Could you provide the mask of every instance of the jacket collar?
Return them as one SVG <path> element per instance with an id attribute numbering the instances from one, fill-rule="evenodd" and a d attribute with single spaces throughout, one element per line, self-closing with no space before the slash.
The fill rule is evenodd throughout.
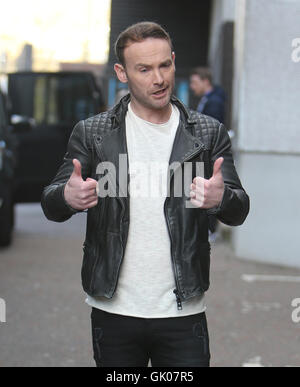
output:
<path id="1" fill-rule="evenodd" d="M 130 95 L 123 97 L 119 104 L 109 111 L 109 115 L 112 123 L 111 129 L 101 136 L 95 136 L 96 146 L 96 150 L 101 160 L 110 162 L 116 167 L 117 187 L 121 188 L 119 184 L 119 175 L 120 171 L 119 158 L 120 155 L 128 154 L 127 142 L 125 126 L 125 119 L 130 99 Z M 173 96 L 171 100 L 179 109 L 180 113 L 180 123 L 175 138 L 169 162 L 170 165 L 176 162 L 182 164 L 203 151 L 206 148 L 199 138 L 195 137 L 193 133 L 193 129 L 192 125 L 197 122 L 193 119 L 189 110 L 174 96 Z M 127 155 L 127 171 L 129 171 L 129 161 Z M 171 176 L 176 172 L 172 170 L 171 172 Z"/>
<path id="2" fill-rule="evenodd" d="M 130 102 L 131 98 L 130 93 L 128 94 L 122 98 L 118 104 L 113 108 L 110 110 L 112 120 L 116 120 L 116 122 L 119 126 L 125 120 L 126 114 L 128 110 L 128 106 Z M 187 125 L 191 125 L 196 123 L 196 121 L 192 118 L 190 110 L 179 100 L 176 96 L 172 95 L 171 100 L 172 103 L 176 105 L 181 113 L 181 118 L 184 118 L 185 122 L 185 126 Z"/>
<path id="3" fill-rule="evenodd" d="M 205 146 L 199 138 L 195 137 L 194 126 L 197 122 L 192 115 L 192 111 L 185 106 L 174 94 L 171 98 L 171 102 L 177 106 L 180 112 L 180 124 L 175 137 L 171 156 L 170 163 L 177 161 L 182 162 L 194 154 L 205 149 Z M 110 112 L 112 123 L 112 128 L 124 128 L 121 131 L 121 142 L 119 145 L 119 149 L 120 153 L 127 153 L 127 147 L 125 129 L 125 120 L 131 98 L 130 93 L 123 97 L 120 101 Z M 119 134 L 115 133 L 116 137 Z"/>

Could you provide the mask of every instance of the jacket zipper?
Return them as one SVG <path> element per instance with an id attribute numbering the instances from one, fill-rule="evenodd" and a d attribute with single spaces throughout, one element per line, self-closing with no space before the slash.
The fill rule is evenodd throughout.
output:
<path id="1" fill-rule="evenodd" d="M 112 296 L 115 294 L 116 289 L 119 277 L 120 271 L 121 266 L 124 259 L 125 252 L 125 248 L 122 237 L 123 231 L 123 221 L 125 214 L 125 208 L 124 204 L 121 199 L 120 202 L 122 206 L 121 223 L 121 232 L 120 239 L 122 247 L 122 258 L 118 267 L 117 275 L 117 279 L 114 285 Z M 125 142 L 125 146 L 127 157 L 127 163 L 128 179 L 128 183 L 130 182 L 129 163 L 129 157 L 128 150 L 127 137 L 126 128 L 124 124 L 121 128 L 123 130 Z M 130 194 L 127 188 L 127 196 L 129 208 L 129 217 L 130 215 Z"/>
<path id="2" fill-rule="evenodd" d="M 125 214 L 125 207 L 122 201 L 122 200 L 119 199 L 120 202 L 122 207 L 121 222 L 121 231 L 120 238 L 122 249 L 122 258 L 120 264 L 118 265 L 117 276 L 117 280 L 112 288 L 111 293 L 111 297 L 113 297 L 114 293 L 115 293 L 119 276 L 120 268 L 124 258 L 125 247 L 124 246 L 122 238 L 123 226 L 123 221 Z M 96 151 L 101 160 L 103 157 L 99 149 L 98 148 L 98 143 L 97 136 L 93 136 L 95 137 L 96 145 Z M 126 147 L 127 153 L 128 155 L 127 141 L 126 142 Z M 130 201 L 130 197 L 128 193 L 128 198 Z"/>
<path id="3" fill-rule="evenodd" d="M 90 286 L 91 293 L 93 292 L 95 277 L 94 273 L 98 263 L 99 259 L 98 254 L 99 246 L 97 245 L 98 246 L 94 249 L 94 253 L 96 258 L 93 269 L 92 274 L 92 278 Z M 99 228 L 99 226 L 103 216 L 104 210 L 104 203 L 101 203 L 100 206 L 100 211 L 99 216 L 97 220 L 96 229 L 97 231 Z M 96 151 L 98 155 L 100 158 L 101 160 L 101 155 L 96 148 Z"/>
<path id="4" fill-rule="evenodd" d="M 171 232 L 170 224 L 166 209 L 166 206 L 169 198 L 166 199 L 164 207 L 165 217 L 167 221 L 168 226 L 168 230 L 171 241 L 171 256 L 174 269 L 176 288 L 173 292 L 174 293 L 176 298 L 177 307 L 178 311 L 183 309 L 182 302 L 180 296 L 180 287 L 178 277 L 178 271 L 176 266 L 175 259 L 173 253 L 173 240 Z M 195 156 L 196 154 L 201 152 L 205 147 L 203 144 L 202 147 L 199 148 L 193 153 L 188 157 L 182 161 L 182 164 Z M 172 179 L 175 173 L 172 169 L 172 173 L 170 179 L 170 187 L 171 185 Z"/>
<path id="5" fill-rule="evenodd" d="M 111 296 L 112 298 L 115 293 L 118 281 L 120 270 L 120 268 L 124 258 L 124 254 L 125 250 L 122 238 L 123 226 L 123 220 L 125 213 L 125 208 L 122 202 L 121 201 L 122 207 L 121 224 L 121 231 L 120 238 L 122 249 L 122 258 L 118 266 L 117 273 L 116 279 L 117 277 L 117 279 L 113 286 L 112 291 L 112 292 Z"/>
<path id="6" fill-rule="evenodd" d="M 183 309 L 182 304 L 179 293 L 180 289 L 180 287 L 178 279 L 178 272 L 175 261 L 173 253 L 173 240 L 171 232 L 170 227 L 169 219 L 167 214 L 166 209 L 167 200 L 166 200 L 164 208 L 165 212 L 165 216 L 167 221 L 168 226 L 168 230 L 171 241 L 171 257 L 173 265 L 175 277 L 176 289 L 172 292 L 174 293 L 176 297 L 177 307 L 178 310 L 182 310 Z"/>
<path id="7" fill-rule="evenodd" d="M 93 293 L 95 278 L 95 272 L 99 259 L 98 252 L 99 248 L 98 244 L 97 246 L 92 253 L 94 253 L 96 258 L 95 261 L 93 268 L 92 274 L 92 278 L 90 286 L 91 293 Z M 102 210 L 103 205 L 102 203 L 99 217 L 97 220 L 97 222 L 96 231 L 97 229 L 98 231 L 101 220 L 101 217 L 103 213 L 103 208 Z"/>
<path id="8" fill-rule="evenodd" d="M 179 296 L 179 293 L 177 289 L 176 290 L 175 288 L 174 293 L 176 297 L 177 305 L 178 310 L 182 310 L 183 309 L 181 300 Z"/>
<path id="9" fill-rule="evenodd" d="M 168 198 L 165 202 L 164 209 L 165 217 L 167 221 L 169 235 L 171 240 L 171 256 L 174 270 L 176 287 L 173 292 L 174 293 L 176 297 L 176 301 L 178 310 L 183 310 L 182 303 L 180 296 L 180 287 L 178 279 L 178 271 L 176 266 L 174 257 L 173 252 L 173 240 L 171 232 L 169 220 L 166 209 Z M 187 161 L 198 153 L 206 147 L 203 145 L 199 148 L 187 158 L 182 161 L 182 164 Z M 122 229 L 123 220 L 125 213 L 125 209 L 122 201 L 120 201 L 122 206 L 121 225 L 121 231 Z M 123 241 L 121 236 L 120 236 L 122 248 L 122 260 L 124 257 L 124 246 Z M 172 174 L 170 178 L 170 185 L 175 172 L 174 170 L 173 170 L 172 169 Z M 98 147 L 96 147 L 96 151 L 100 157 L 100 159 L 102 158 L 101 154 L 98 149 Z M 113 293 L 112 292 L 113 295 L 116 289 L 117 283 L 118 282 L 116 282 L 114 286 Z M 121 264 L 118 268 L 117 278 L 118 278 Z M 96 143 L 98 146 L 98 142 L 96 139 Z M 126 145 L 127 147 L 127 142 Z M 127 153 L 128 155 L 128 150 Z"/>

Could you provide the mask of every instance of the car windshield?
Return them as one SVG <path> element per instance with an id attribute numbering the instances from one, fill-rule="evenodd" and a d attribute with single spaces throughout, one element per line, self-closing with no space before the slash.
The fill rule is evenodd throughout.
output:
<path id="1" fill-rule="evenodd" d="M 4 103 L 2 95 L 0 93 L 0 140 L 2 140 L 4 135 L 4 129 L 6 125 L 6 117 L 4 107 Z"/>
<path id="2" fill-rule="evenodd" d="M 15 74 L 11 77 L 10 84 L 10 96 L 13 106 L 12 113 L 33 118 L 37 125 L 58 125 L 60 124 L 71 125 L 85 118 L 97 114 L 93 94 L 94 90 L 89 77 L 82 74 L 33 74 L 31 75 Z"/>

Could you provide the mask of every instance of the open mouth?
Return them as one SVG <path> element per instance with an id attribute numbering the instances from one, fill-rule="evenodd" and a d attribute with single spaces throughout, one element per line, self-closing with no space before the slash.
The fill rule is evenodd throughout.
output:
<path id="1" fill-rule="evenodd" d="M 165 88 L 160 90 L 154 93 L 153 94 L 153 95 L 158 96 L 163 96 L 165 95 L 168 88 L 168 87 Z"/>

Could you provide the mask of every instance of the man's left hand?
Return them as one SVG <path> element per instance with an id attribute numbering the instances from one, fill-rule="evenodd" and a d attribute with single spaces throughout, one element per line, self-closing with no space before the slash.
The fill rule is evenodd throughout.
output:
<path id="1" fill-rule="evenodd" d="M 214 164 L 213 175 L 209 180 L 205 179 L 201 177 L 197 177 L 193 180 L 193 184 L 191 186 L 191 191 L 190 195 L 192 204 L 199 208 L 206 209 L 210 209 L 219 206 L 222 200 L 224 192 L 225 186 L 223 179 L 221 167 L 225 159 L 221 157 L 216 160 Z"/>

